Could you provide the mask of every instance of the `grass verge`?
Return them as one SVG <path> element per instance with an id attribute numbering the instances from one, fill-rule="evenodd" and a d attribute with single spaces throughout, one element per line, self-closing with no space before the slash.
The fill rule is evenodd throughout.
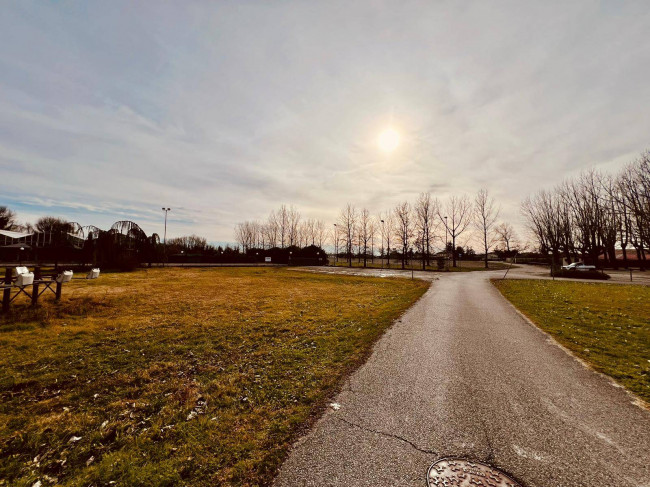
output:
<path id="1" fill-rule="evenodd" d="M 542 329 L 550 334 L 560 343 L 596 369 L 610 376 L 650 404 L 650 287 L 643 286 L 542 280 L 494 280 L 494 284 L 503 295 Z"/>
<path id="2" fill-rule="evenodd" d="M 155 486 L 174 485 L 269 485 L 292 442 L 339 386 L 342 378 L 366 357 L 372 344 L 393 321 L 428 289 L 424 281 L 310 274 L 283 269 L 167 269 L 103 275 L 96 281 L 74 281 L 64 287 L 62 302 L 55 304 L 46 296 L 40 309 L 30 310 L 23 299 L 8 316 L 0 317 L 0 485 L 101 485 Z"/>

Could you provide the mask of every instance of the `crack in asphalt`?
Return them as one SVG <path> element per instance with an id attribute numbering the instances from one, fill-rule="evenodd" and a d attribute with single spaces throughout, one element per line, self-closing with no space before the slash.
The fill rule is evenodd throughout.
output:
<path id="1" fill-rule="evenodd" d="M 485 420 L 481 418 L 480 421 L 482 425 L 482 429 L 485 436 L 486 444 L 487 442 L 488 453 L 486 461 L 488 463 L 494 462 L 494 446 L 491 440 Z"/>
<path id="2" fill-rule="evenodd" d="M 436 455 L 439 453 L 432 450 L 428 450 L 420 447 L 413 442 L 401 436 L 377 430 L 363 426 L 342 418 L 338 417 L 333 418 L 337 420 L 367 432 L 390 438 L 396 439 L 405 443 L 409 445 L 416 450 L 422 453 Z"/>

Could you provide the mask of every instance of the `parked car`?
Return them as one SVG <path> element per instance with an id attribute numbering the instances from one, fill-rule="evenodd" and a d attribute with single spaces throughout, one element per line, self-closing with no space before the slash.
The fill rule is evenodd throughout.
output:
<path id="1" fill-rule="evenodd" d="M 575 262 L 573 263 L 568 265 L 562 266 L 562 270 L 577 271 L 583 271 L 596 270 L 596 267 L 592 265 L 585 265 L 584 263 L 580 262 Z"/>

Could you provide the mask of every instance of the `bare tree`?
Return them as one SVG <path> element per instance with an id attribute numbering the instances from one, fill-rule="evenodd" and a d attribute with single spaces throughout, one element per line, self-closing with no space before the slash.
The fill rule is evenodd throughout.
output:
<path id="1" fill-rule="evenodd" d="M 299 245 L 299 226 L 301 217 L 299 212 L 292 206 L 290 206 L 287 212 L 288 224 L 288 236 L 289 246 Z"/>
<path id="2" fill-rule="evenodd" d="M 490 197 L 487 190 L 481 188 L 476 196 L 474 205 L 475 213 L 475 226 L 481 233 L 483 243 L 484 255 L 484 265 L 487 270 L 488 266 L 488 253 L 497 240 L 497 234 L 495 231 L 496 223 L 501 209 L 495 206 L 494 198 Z"/>
<path id="3" fill-rule="evenodd" d="M 256 241 L 256 231 L 255 227 L 254 222 L 248 221 L 237 224 L 235 231 L 236 241 L 241 247 L 243 252 L 246 253 L 249 249 L 254 248 Z"/>
<path id="4" fill-rule="evenodd" d="M 357 212 L 354 206 L 348 203 L 344 209 L 342 210 L 339 218 L 339 222 L 337 227 L 341 233 L 341 237 L 345 245 L 346 253 L 349 267 L 352 267 L 352 258 L 355 236 L 355 232 L 357 220 Z"/>
<path id="5" fill-rule="evenodd" d="M 275 214 L 275 218 L 277 222 L 279 232 L 280 242 L 280 247 L 283 248 L 285 247 L 288 240 L 289 228 L 289 217 L 287 207 L 283 204 L 280 208 Z"/>
<path id="6" fill-rule="evenodd" d="M 421 193 L 415 205 L 415 211 L 416 245 L 421 254 L 422 260 L 422 269 L 425 270 L 427 265 L 430 265 L 430 256 L 437 223 L 435 216 L 437 212 L 437 204 L 436 200 L 432 199 L 430 193 Z"/>
<path id="7" fill-rule="evenodd" d="M 305 220 L 301 223 L 302 231 L 302 239 L 304 243 L 303 247 L 304 246 L 315 245 L 316 240 L 315 229 L 316 224 L 315 220 L 310 218 Z"/>
<path id="8" fill-rule="evenodd" d="M 372 219 L 368 210 L 364 208 L 359 213 L 357 234 L 359 239 L 359 252 L 363 254 L 363 264 L 364 268 L 367 267 L 367 257 L 369 244 L 372 238 L 373 225 L 372 224 Z"/>
<path id="9" fill-rule="evenodd" d="M 552 265 L 557 266 L 560 254 L 569 260 L 580 258 L 598 266 L 601 256 L 611 265 L 617 267 L 617 245 L 623 250 L 624 262 L 627 266 L 627 246 L 631 244 L 635 248 L 642 270 L 646 262 L 646 250 L 650 245 L 650 153 L 646 152 L 638 159 L 624 168 L 616 177 L 600 173 L 594 170 L 585 171 L 577 177 L 565 181 L 550 191 L 541 191 L 524 201 L 522 209 L 535 236 L 541 252 L 552 254 Z"/>
<path id="10" fill-rule="evenodd" d="M 496 235 L 498 239 L 499 243 L 503 244 L 503 249 L 509 254 L 516 246 L 516 241 L 517 237 L 513 226 L 509 223 L 503 222 L 495 228 Z"/>
<path id="11" fill-rule="evenodd" d="M 610 200 L 614 207 L 614 210 L 618 218 L 618 226 L 617 230 L 618 234 L 617 240 L 622 250 L 623 262 L 624 267 L 628 268 L 629 266 L 627 255 L 627 248 L 631 243 L 631 234 L 633 230 L 633 217 L 631 212 L 627 194 L 622 183 L 623 178 L 622 173 L 616 176 L 610 178 L 605 182 L 604 186 Z"/>
<path id="12" fill-rule="evenodd" d="M 552 258 L 552 266 L 556 266 L 558 262 L 560 251 L 567 240 L 566 234 L 567 230 L 566 217 L 566 212 L 558 197 L 547 191 L 541 191 L 528 198 L 522 203 L 522 211 L 528 221 L 529 227 L 539 244 L 540 252 L 544 253 L 551 252 Z"/>
<path id="13" fill-rule="evenodd" d="M 325 223 L 321 220 L 316 220 L 314 227 L 314 241 L 316 245 L 322 249 L 325 243 L 327 237 L 327 233 Z"/>
<path id="14" fill-rule="evenodd" d="M 264 231 L 266 236 L 266 240 L 269 248 L 277 247 L 280 233 L 280 229 L 276 213 L 273 210 L 269 215 L 267 222 L 264 226 Z"/>
<path id="15" fill-rule="evenodd" d="M 171 247 L 176 247 L 179 249 L 190 251 L 201 251 L 206 249 L 208 245 L 207 240 L 203 237 L 193 234 L 193 235 L 177 237 L 168 240 L 168 245 Z"/>
<path id="16" fill-rule="evenodd" d="M 394 210 L 395 222 L 395 234 L 397 241 L 402 246 L 402 269 L 406 268 L 405 267 L 407 255 L 413 234 L 412 210 L 409 203 L 406 201 L 397 205 Z"/>
<path id="17" fill-rule="evenodd" d="M 0 206 L 0 230 L 12 230 L 16 225 L 16 221 L 15 214 L 12 210 L 5 206 Z"/>
<path id="18" fill-rule="evenodd" d="M 388 210 L 382 217 L 381 213 L 379 218 L 380 222 L 380 231 L 382 239 L 382 257 L 384 252 L 383 246 L 383 242 L 386 241 L 386 250 L 387 266 L 390 267 L 390 245 L 391 237 L 394 232 L 394 220 L 392 211 Z"/>
<path id="19" fill-rule="evenodd" d="M 629 214 L 631 224 L 630 241 L 637 253 L 637 257 L 640 262 L 641 270 L 646 268 L 646 251 L 650 246 L 650 152 L 644 152 L 640 158 L 625 167 L 619 176 L 618 183 L 625 196 L 623 201 Z"/>
<path id="20" fill-rule="evenodd" d="M 456 267 L 457 256 L 456 251 L 456 240 L 465 232 L 472 221 L 472 205 L 468 197 L 465 195 L 461 197 L 453 196 L 449 197 L 444 207 L 438 206 L 438 215 L 440 220 L 445 226 L 446 231 L 451 240 L 452 250 L 453 267 Z"/>
<path id="21" fill-rule="evenodd" d="M 370 217 L 369 229 L 370 235 L 370 252 L 371 262 L 374 263 L 374 253 L 375 245 L 374 240 L 377 234 L 378 228 L 378 224 L 375 218 Z"/>

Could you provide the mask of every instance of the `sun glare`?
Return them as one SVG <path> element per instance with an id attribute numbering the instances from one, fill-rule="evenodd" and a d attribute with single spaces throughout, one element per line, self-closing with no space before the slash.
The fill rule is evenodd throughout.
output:
<path id="1" fill-rule="evenodd" d="M 378 139 L 378 144 L 380 149 L 385 152 L 391 152 L 395 150 L 399 145 L 400 139 L 398 132 L 391 128 L 388 128 L 380 133 Z"/>

